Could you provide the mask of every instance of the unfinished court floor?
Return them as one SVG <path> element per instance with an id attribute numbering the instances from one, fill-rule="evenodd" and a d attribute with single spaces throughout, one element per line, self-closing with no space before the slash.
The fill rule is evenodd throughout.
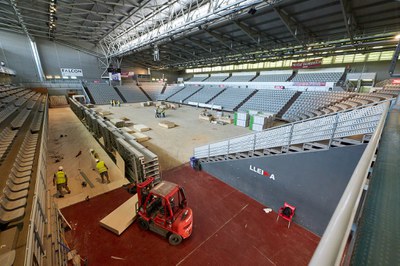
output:
<path id="1" fill-rule="evenodd" d="M 151 232 L 142 232 L 135 222 L 120 237 L 100 226 L 99 221 L 124 202 L 131 196 L 122 187 L 127 181 L 116 166 L 75 115 L 68 107 L 49 109 L 49 152 L 48 179 L 51 195 L 55 196 L 56 192 L 51 183 L 51 177 L 59 164 L 63 165 L 70 178 L 69 185 L 73 193 L 56 201 L 73 229 L 65 234 L 70 248 L 77 249 L 80 255 L 88 259 L 89 265 L 219 265 L 223 264 L 236 265 L 307 265 L 319 241 L 319 237 L 293 223 L 288 230 L 286 221 L 280 220 L 276 222 L 276 213 L 272 212 L 268 214 L 263 211 L 264 206 L 238 191 L 204 172 L 195 172 L 186 163 L 192 155 L 193 148 L 201 145 L 250 132 L 249 130 L 231 125 L 216 125 L 197 118 L 201 110 L 185 106 L 175 110 L 168 110 L 166 119 L 177 124 L 177 128 L 167 129 L 158 126 L 159 119 L 154 118 L 154 108 L 134 104 L 120 107 L 102 106 L 96 108 L 111 111 L 115 118 L 126 117 L 136 124 L 140 123 L 149 126 L 152 130 L 145 132 L 151 139 L 141 143 L 159 156 L 163 178 L 178 183 L 185 188 L 190 206 L 194 212 L 194 231 L 192 236 L 177 247 L 170 246 L 167 240 Z M 111 184 L 101 184 L 98 174 L 93 171 L 89 151 L 93 147 L 110 167 Z M 84 171 L 94 187 L 80 185 L 83 180 L 80 171 Z M 54 162 L 61 152 L 63 159 L 59 162 Z"/>

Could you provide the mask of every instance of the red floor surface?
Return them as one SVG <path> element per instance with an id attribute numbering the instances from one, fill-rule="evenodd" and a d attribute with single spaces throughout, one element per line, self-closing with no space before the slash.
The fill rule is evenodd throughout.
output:
<path id="1" fill-rule="evenodd" d="M 62 212 L 74 229 L 66 233 L 66 238 L 70 247 L 77 250 L 81 256 L 87 258 L 89 265 L 307 265 L 319 241 L 319 237 L 299 226 L 293 223 L 287 229 L 287 222 L 281 219 L 276 223 L 277 214 L 273 212 L 266 214 L 263 210 L 264 206 L 238 191 L 204 172 L 196 172 L 186 165 L 163 173 L 163 179 L 175 182 L 183 186 L 187 195 L 189 207 L 193 208 L 194 218 L 194 226 L 192 236 L 184 241 L 178 246 L 171 246 L 166 239 L 150 231 L 142 231 L 136 223 L 132 224 L 120 237 L 114 234 L 98 225 L 100 220 L 131 196 L 123 189 L 118 189 L 63 209 Z"/>

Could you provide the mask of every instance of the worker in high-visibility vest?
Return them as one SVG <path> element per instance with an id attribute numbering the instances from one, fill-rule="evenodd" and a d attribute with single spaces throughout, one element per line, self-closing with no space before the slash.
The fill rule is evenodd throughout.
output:
<path id="1" fill-rule="evenodd" d="M 68 178 L 65 172 L 64 171 L 63 166 L 59 166 L 58 170 L 55 174 L 54 172 L 53 181 L 53 185 L 57 185 L 57 190 L 59 194 L 59 198 L 60 198 L 64 197 L 63 192 L 63 187 L 67 192 L 69 195 L 71 192 L 68 186 Z"/>
<path id="2" fill-rule="evenodd" d="M 105 183 L 104 177 L 108 178 L 107 179 L 107 183 L 110 183 L 108 172 L 108 170 L 107 166 L 106 166 L 104 161 L 102 160 L 97 159 L 96 162 L 96 167 L 101 177 L 102 183 Z"/>

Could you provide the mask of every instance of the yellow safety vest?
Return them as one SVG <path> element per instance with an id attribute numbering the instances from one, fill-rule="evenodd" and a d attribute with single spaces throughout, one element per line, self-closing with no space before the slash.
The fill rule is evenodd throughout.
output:
<path id="1" fill-rule="evenodd" d="M 102 173 L 107 171 L 107 169 L 105 165 L 104 161 L 99 161 L 96 165 L 96 167 L 99 173 Z"/>
<path id="2" fill-rule="evenodd" d="M 57 180 L 57 184 L 62 184 L 66 183 L 66 176 L 64 172 L 62 171 L 58 171 L 56 174 Z"/>

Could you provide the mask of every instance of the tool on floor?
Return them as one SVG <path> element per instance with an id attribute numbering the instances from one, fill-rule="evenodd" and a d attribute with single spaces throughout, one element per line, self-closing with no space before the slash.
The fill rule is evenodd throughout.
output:
<path id="1" fill-rule="evenodd" d="M 85 180 L 87 184 L 90 184 L 88 185 L 92 188 L 94 188 L 94 185 L 89 179 L 84 172 L 80 170 L 81 177 L 82 176 Z"/>

